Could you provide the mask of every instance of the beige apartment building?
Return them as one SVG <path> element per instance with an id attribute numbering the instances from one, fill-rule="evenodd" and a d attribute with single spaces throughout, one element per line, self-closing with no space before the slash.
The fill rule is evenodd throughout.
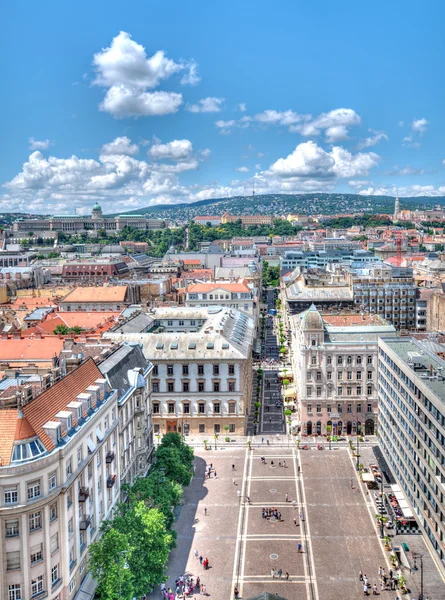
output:
<path id="1" fill-rule="evenodd" d="M 171 431 L 178 431 L 186 434 L 226 434 L 225 426 L 229 427 L 227 434 L 245 434 L 252 393 L 252 348 L 254 337 L 254 324 L 251 317 L 235 309 L 214 306 L 202 308 L 159 308 L 150 313 L 154 320 L 153 327 L 146 333 L 129 333 L 107 332 L 105 337 L 119 341 L 141 342 L 146 357 L 153 364 L 152 381 L 152 411 L 154 434 L 162 434 Z"/>
<path id="2" fill-rule="evenodd" d="M 88 545 L 97 539 L 101 522 L 110 517 L 119 497 L 119 449 L 117 391 L 110 388 L 91 357 L 58 382 L 35 398 L 26 402 L 14 397 L 1 400 L 0 412 L 0 530 L 2 538 L 0 546 L 0 597 L 9 600 L 27 600 L 44 597 L 50 600 L 66 600 L 74 598 L 86 581 Z"/>

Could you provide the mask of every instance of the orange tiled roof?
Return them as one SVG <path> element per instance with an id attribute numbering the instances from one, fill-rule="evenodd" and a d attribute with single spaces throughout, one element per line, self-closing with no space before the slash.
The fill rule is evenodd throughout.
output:
<path id="1" fill-rule="evenodd" d="M 328 325 L 342 327 L 357 326 L 380 325 L 384 324 L 383 320 L 377 315 L 370 315 L 352 314 L 338 315 L 322 314 L 322 318 L 324 322 Z"/>
<path id="2" fill-rule="evenodd" d="M 21 414 L 19 410 L 17 421 L 16 422 L 15 435 L 14 439 L 15 441 L 27 439 L 35 436 L 36 434 L 34 430 L 29 423 L 22 413 Z"/>
<path id="3" fill-rule="evenodd" d="M 55 336 L 42 338 L 2 339 L 0 341 L 0 360 L 5 362 L 22 361 L 35 361 L 50 360 L 61 352 L 63 345 L 63 340 Z"/>
<path id="4" fill-rule="evenodd" d="M 80 302 L 78 303 L 87 302 L 117 302 L 115 301 L 123 302 L 126 296 L 127 286 L 113 286 L 109 287 L 78 287 L 68 294 L 61 302 Z"/>
<path id="5" fill-rule="evenodd" d="M 30 425 L 34 430 L 49 452 L 54 448 L 54 444 L 45 432 L 42 427 L 47 421 L 54 420 L 56 414 L 60 411 L 66 409 L 67 404 L 76 400 L 77 395 L 84 392 L 89 385 L 93 385 L 97 378 L 102 378 L 101 372 L 92 358 L 88 358 L 85 362 L 80 365 L 77 369 L 70 373 L 57 383 L 22 408 L 23 412 Z"/>
<path id="6" fill-rule="evenodd" d="M 18 413 L 18 409 L 0 409 L 0 466 L 9 466 L 16 430 L 16 424 Z"/>
<path id="7" fill-rule="evenodd" d="M 250 288 L 244 283 L 228 283 L 222 282 L 220 283 L 208 283 L 190 284 L 187 289 L 188 292 L 197 293 L 204 293 L 212 291 L 219 289 L 225 290 L 233 292 L 251 292 Z"/>
<path id="8" fill-rule="evenodd" d="M 23 332 L 24 336 L 33 335 L 37 333 L 52 334 L 55 328 L 60 325 L 64 325 L 68 327 L 80 326 L 83 330 L 105 332 L 116 324 L 120 312 L 91 312 L 77 311 L 75 312 L 63 312 L 53 313 L 46 318 L 43 322 L 39 323 L 34 327 L 30 327 Z"/>
<path id="9" fill-rule="evenodd" d="M 201 261 L 198 259 L 187 259 L 183 260 L 183 262 L 184 264 L 197 265 L 201 264 Z"/>

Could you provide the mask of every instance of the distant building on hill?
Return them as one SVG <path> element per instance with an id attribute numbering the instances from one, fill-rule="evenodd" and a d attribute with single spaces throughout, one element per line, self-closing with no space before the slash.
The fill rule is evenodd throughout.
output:
<path id="1" fill-rule="evenodd" d="M 253 225 L 272 225 L 274 219 L 273 215 L 230 215 L 229 213 L 225 213 L 221 218 L 222 224 L 230 223 L 234 223 L 240 220 L 243 226 L 246 227 Z"/>

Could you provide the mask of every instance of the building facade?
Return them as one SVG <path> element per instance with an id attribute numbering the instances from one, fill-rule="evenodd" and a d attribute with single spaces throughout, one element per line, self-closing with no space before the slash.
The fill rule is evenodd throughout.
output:
<path id="1" fill-rule="evenodd" d="M 172 431 L 178 431 L 185 434 L 244 434 L 247 426 L 247 415 L 250 408 L 252 389 L 252 348 L 254 336 L 254 324 L 252 319 L 239 311 L 216 306 L 205 308 L 160 308 L 152 311 L 154 322 L 153 328 L 147 333 L 132 333 L 106 332 L 105 337 L 119 341 L 136 341 L 142 344 L 145 356 L 153 363 L 152 382 L 152 406 L 154 435 Z"/>
<path id="2" fill-rule="evenodd" d="M 422 343 L 410 338 L 380 339 L 379 344 L 379 426 L 380 448 L 417 520 L 429 548 L 441 570 L 443 577 L 445 573 L 445 367 L 445 361 L 427 349 Z"/>
<path id="3" fill-rule="evenodd" d="M 119 463 L 114 457 L 119 454 L 117 392 L 111 389 L 92 359 L 88 359 L 77 369 L 29 402 L 0 407 L 1 432 L 0 497 L 0 529 L 2 536 L 0 547 L 0 597 L 9 600 L 28 600 L 35 597 L 44 597 L 50 600 L 63 600 L 74 597 L 87 573 L 87 549 L 89 544 L 97 539 L 101 522 L 110 517 L 119 497 Z"/>
<path id="4" fill-rule="evenodd" d="M 230 215 L 229 213 L 225 213 L 221 218 L 222 224 L 230 223 L 234 223 L 240 220 L 243 226 L 247 227 L 253 225 L 272 225 L 274 218 L 272 215 Z"/>
<path id="5" fill-rule="evenodd" d="M 294 381 L 296 381 L 299 403 L 301 431 L 303 435 L 323 435 L 331 431 L 333 435 L 349 434 L 354 435 L 360 430 L 369 435 L 375 433 L 377 428 L 377 342 L 380 335 L 394 335 L 395 329 L 378 318 L 363 320 L 362 315 L 323 315 L 312 305 L 307 311 L 291 318 Z"/>
<path id="6" fill-rule="evenodd" d="M 144 356 L 141 346 L 135 343 L 125 343 L 113 350 L 98 366 L 111 388 L 117 389 L 118 395 L 117 402 L 119 418 L 120 480 L 121 484 L 132 484 L 137 477 L 146 475 L 151 463 L 154 448 L 153 443 L 153 430 L 151 414 L 151 374 L 153 366 Z"/>
<path id="7" fill-rule="evenodd" d="M 233 308 L 241 311 L 247 314 L 257 322 L 257 302 L 253 291 L 249 286 L 245 280 L 239 282 L 219 282 L 199 283 L 189 284 L 187 288 L 186 301 L 186 306 L 194 307 L 221 306 L 227 308 Z"/>

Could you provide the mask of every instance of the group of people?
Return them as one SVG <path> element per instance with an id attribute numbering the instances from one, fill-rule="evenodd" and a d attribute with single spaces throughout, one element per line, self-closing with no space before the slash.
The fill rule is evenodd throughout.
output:
<path id="1" fill-rule="evenodd" d="M 283 575 L 283 572 L 281 568 L 276 571 L 276 570 L 272 568 L 271 571 L 271 576 L 273 579 L 278 578 L 278 579 L 282 579 Z M 287 580 L 289 579 L 289 574 L 290 573 L 286 572 L 284 574 L 284 579 Z"/>
<path id="2" fill-rule="evenodd" d="M 205 474 L 205 478 L 206 478 L 210 479 L 213 471 L 213 475 L 215 479 L 217 477 L 216 470 L 217 469 L 213 469 L 213 463 L 210 463 L 210 464 L 206 466 Z"/>
<path id="3" fill-rule="evenodd" d="M 378 575 L 380 587 L 380 591 L 390 590 L 394 591 L 397 587 L 397 580 L 391 568 L 387 576 L 384 567 L 379 567 L 378 571 Z M 379 587 L 376 582 L 371 585 L 366 575 L 361 570 L 359 573 L 359 580 L 363 582 L 363 588 L 364 596 L 368 596 L 371 589 L 373 595 L 379 595 Z"/>
<path id="4" fill-rule="evenodd" d="M 164 600 L 177 600 L 185 598 L 195 593 L 200 593 L 207 596 L 206 586 L 201 583 L 200 576 L 195 579 L 188 575 L 183 575 L 175 580 L 175 592 L 164 584 L 161 585 L 161 598 Z"/>
<path id="5" fill-rule="evenodd" d="M 284 520 L 281 517 L 281 512 L 279 512 L 276 508 L 272 507 L 270 508 L 262 508 L 262 518 L 268 520 L 274 517 L 278 520 L 280 521 Z"/>

